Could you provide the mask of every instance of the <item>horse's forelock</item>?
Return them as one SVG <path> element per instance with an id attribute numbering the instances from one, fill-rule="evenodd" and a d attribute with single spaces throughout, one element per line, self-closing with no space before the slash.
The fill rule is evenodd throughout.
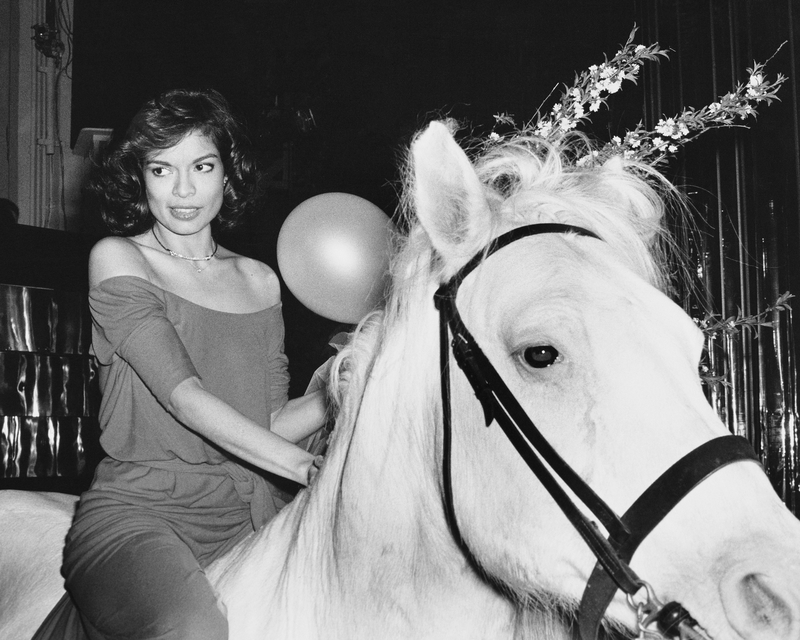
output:
<path id="1" fill-rule="evenodd" d="M 670 274 L 682 259 L 668 228 L 667 213 L 680 215 L 682 223 L 686 217 L 683 199 L 673 185 L 651 166 L 617 156 L 605 166 L 580 167 L 580 159 L 589 156 L 595 148 L 586 136 L 577 135 L 569 138 L 559 146 L 531 137 L 518 136 L 506 143 L 496 145 L 475 160 L 476 172 L 483 183 L 502 200 L 503 225 L 511 226 L 539 221 L 554 221 L 585 226 L 600 235 L 633 269 L 652 284 L 665 291 L 670 289 Z"/>

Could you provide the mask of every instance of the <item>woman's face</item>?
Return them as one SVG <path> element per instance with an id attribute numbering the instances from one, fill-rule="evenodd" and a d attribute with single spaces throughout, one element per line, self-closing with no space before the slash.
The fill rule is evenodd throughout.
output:
<path id="1" fill-rule="evenodd" d="M 219 152 L 215 144 L 207 136 L 193 131 L 173 147 L 155 152 L 146 159 L 144 166 L 144 179 L 149 208 L 157 222 L 172 232 L 181 235 L 188 235 L 196 232 L 208 225 L 217 215 L 223 203 L 224 171 Z"/>

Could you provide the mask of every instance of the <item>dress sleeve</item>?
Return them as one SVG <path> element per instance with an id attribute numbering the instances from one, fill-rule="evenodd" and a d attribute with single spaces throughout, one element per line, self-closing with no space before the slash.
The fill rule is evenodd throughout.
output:
<path id="1" fill-rule="evenodd" d="M 100 364 L 109 366 L 116 355 L 128 362 L 132 368 L 163 406 L 167 406 L 172 392 L 179 383 L 191 377 L 200 377 L 171 321 L 167 318 L 163 293 L 160 289 L 145 279 L 129 276 L 110 277 L 90 289 L 89 302 L 92 319 L 92 349 Z"/>
<path id="2" fill-rule="evenodd" d="M 273 412 L 280 408 L 287 402 L 290 378 L 288 370 L 288 359 L 284 351 L 285 327 L 282 313 L 279 307 L 278 312 L 273 316 L 275 319 L 269 331 L 270 337 L 270 351 L 268 356 L 270 379 L 270 407 Z"/>

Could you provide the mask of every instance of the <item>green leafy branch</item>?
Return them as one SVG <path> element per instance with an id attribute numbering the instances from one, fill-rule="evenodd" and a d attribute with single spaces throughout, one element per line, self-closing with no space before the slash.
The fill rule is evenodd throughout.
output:
<path id="1" fill-rule="evenodd" d="M 753 334 L 760 327 L 772 328 L 774 324 L 771 319 L 774 313 L 791 310 L 790 300 L 796 296 L 789 292 L 785 292 L 778 297 L 775 303 L 769 306 L 760 313 L 749 315 L 743 315 L 740 308 L 736 315 L 723 318 L 718 314 L 709 313 L 701 320 L 695 320 L 707 338 L 713 338 L 722 335 L 732 335 L 743 332 Z M 700 370 L 701 380 L 710 387 L 718 385 L 730 386 L 730 382 L 725 375 L 711 375 L 709 366 L 705 363 L 701 363 Z"/>
<path id="2" fill-rule="evenodd" d="M 778 297 L 775 303 L 759 313 L 745 316 L 739 308 L 737 315 L 722 318 L 720 314 L 709 313 L 697 323 L 706 336 L 711 337 L 723 334 L 730 335 L 743 331 L 748 332 L 753 332 L 759 327 L 772 327 L 774 322 L 770 319 L 775 312 L 791 310 L 791 306 L 788 301 L 795 297 L 791 292 L 785 292 Z"/>

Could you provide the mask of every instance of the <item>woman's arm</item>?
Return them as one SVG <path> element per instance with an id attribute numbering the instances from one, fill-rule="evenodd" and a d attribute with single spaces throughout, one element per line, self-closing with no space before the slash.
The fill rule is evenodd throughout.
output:
<path id="1" fill-rule="evenodd" d="M 204 389 L 198 378 L 189 378 L 178 385 L 170 395 L 169 410 L 181 422 L 190 429 L 207 438 L 230 453 L 262 469 L 307 486 L 313 472 L 314 456 L 281 436 L 250 420 L 223 401 Z M 310 407 L 316 402 L 303 403 L 297 415 L 314 414 L 316 410 Z"/>
<path id="2" fill-rule="evenodd" d="M 316 432 L 325 425 L 327 408 L 325 390 L 318 390 L 290 400 L 279 409 L 272 414 L 271 423 L 272 432 L 293 443 L 297 443 Z"/>

